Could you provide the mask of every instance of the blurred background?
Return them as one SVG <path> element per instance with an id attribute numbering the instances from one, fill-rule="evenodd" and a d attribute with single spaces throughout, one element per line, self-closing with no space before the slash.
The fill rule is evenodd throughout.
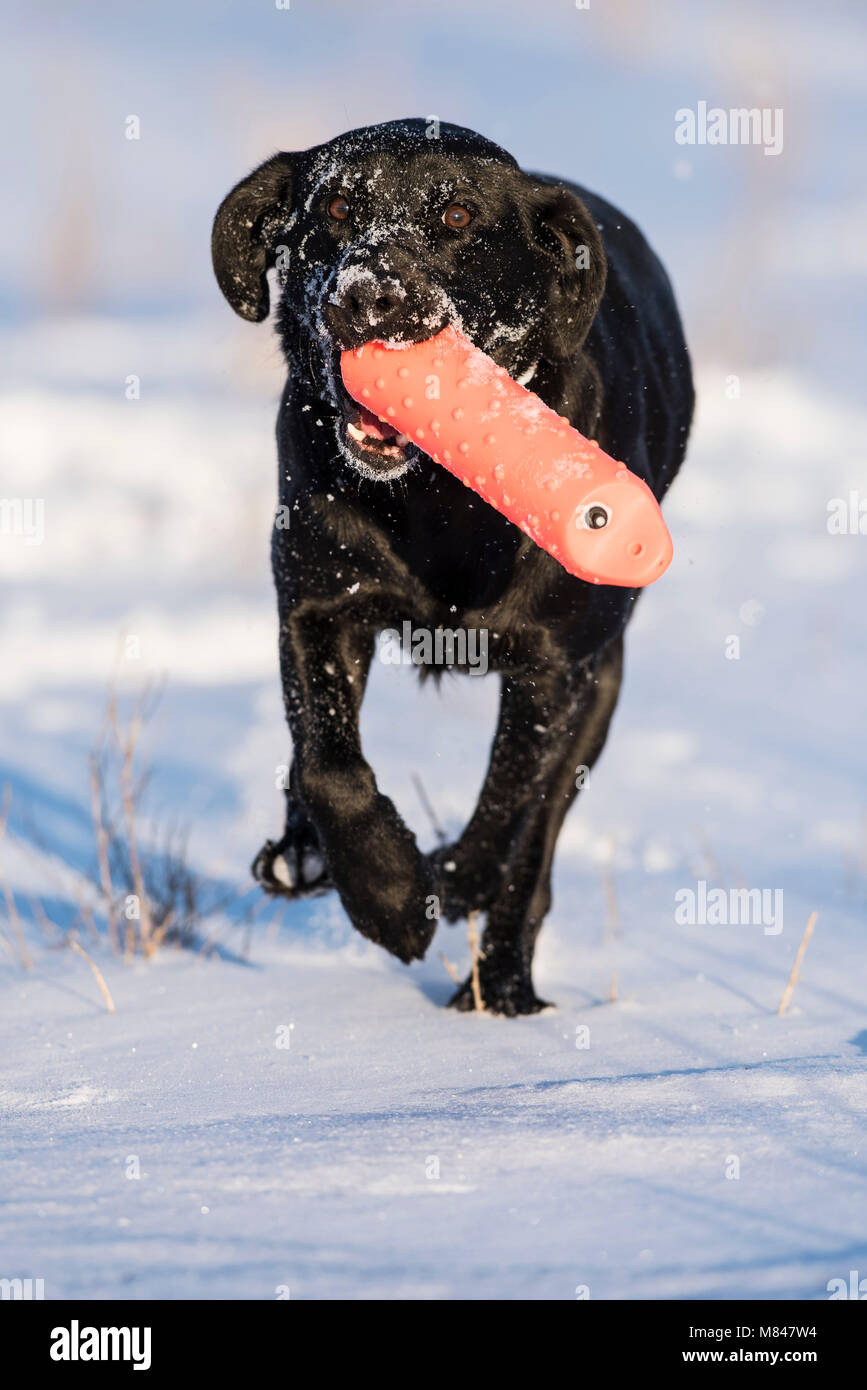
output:
<path id="1" fill-rule="evenodd" d="M 0 1006 L 3 1022 L 4 1274 L 46 1276 L 48 1296 L 272 1298 L 291 1282 L 293 1297 L 570 1297 L 586 1283 L 596 1297 L 824 1297 L 831 1278 L 864 1268 L 864 920 L 867 913 L 867 669 L 865 404 L 865 6 L 855 0 L 588 0 L 405 0 L 150 0 L 146 3 L 11 2 L 0 21 L 3 211 L 0 260 Z M 513 1024 L 445 1012 L 453 985 L 438 951 L 467 972 L 466 929 L 440 930 L 426 961 L 408 970 L 353 932 L 334 895 L 274 910 L 250 884 L 251 857 L 282 825 L 280 781 L 288 761 L 268 552 L 276 489 L 274 421 L 283 376 L 272 326 L 238 321 L 218 294 L 208 254 L 212 216 L 228 188 L 274 150 L 304 148 L 351 128 L 412 114 L 463 123 L 502 143 L 526 167 L 565 176 L 597 191 L 639 222 L 671 274 L 694 357 L 699 402 L 686 465 L 664 505 L 676 548 L 672 569 L 642 597 L 627 638 L 626 680 L 608 746 L 559 839 L 551 909 L 533 965 L 538 991 L 559 1008 Z M 414 776 L 450 834 L 468 818 L 485 766 L 499 698 L 496 679 L 419 684 L 406 669 L 375 663 L 362 714 L 362 741 L 379 780 L 427 847 L 435 840 Z M 127 717 L 145 688 L 151 691 L 128 782 L 150 903 L 195 952 L 158 952 L 152 966 L 112 958 L 91 813 L 96 765 L 115 848 L 114 891 L 132 892 L 122 764 Z M 676 895 L 699 881 L 783 894 L 782 930 L 675 921 Z M 676 143 L 676 112 L 707 107 L 783 110 L 782 149 Z M 818 920 L 790 1012 L 776 1013 L 808 916 Z M 72 931 L 99 962 L 118 1008 L 111 1017 L 86 961 L 68 949 Z M 108 688 L 115 690 L 122 744 L 104 724 Z M 131 1153 L 153 1182 L 127 1183 L 121 1163 Z M 443 1183 L 428 1183 L 422 1163 L 443 1154 Z M 726 1182 L 730 1154 L 744 1156 L 744 1182 Z M 291 1053 L 273 1046 L 282 1024 L 295 1029 Z M 590 1019 L 593 1050 L 576 1049 Z"/>
<path id="2" fill-rule="evenodd" d="M 851 390 L 857 381 L 855 327 L 863 300 L 865 194 L 855 155 L 863 107 L 864 23 L 859 4 L 766 3 L 592 0 L 584 10 L 570 0 L 477 0 L 421 6 L 377 1 L 211 0 L 180 5 L 154 0 L 145 7 L 47 1 L 42 6 L 7 5 L 4 29 L 4 184 L 15 215 L 4 218 L 1 295 L 5 311 L 19 321 L 70 314 L 177 321 L 180 328 L 218 308 L 206 248 L 215 204 L 243 172 L 274 150 L 304 148 L 350 128 L 410 114 L 433 115 L 478 129 L 508 148 L 523 164 L 573 177 L 625 207 L 641 223 L 674 271 L 695 351 L 763 362 L 798 362 Z M 674 144 L 674 111 L 700 100 L 723 107 L 784 108 L 784 154 L 765 157 L 761 148 L 685 147 Z M 173 333 L 160 355 L 161 376 L 175 376 L 178 345 Z M 139 139 L 126 139 L 129 117 L 139 120 Z M 246 365 L 252 346 L 238 343 Z"/>
<path id="3" fill-rule="evenodd" d="M 867 198 L 858 164 L 864 116 L 864 7 L 848 4 L 594 0 L 584 9 L 568 0 L 443 0 L 427 5 L 328 0 L 193 0 L 132 5 L 44 2 L 6 6 L 2 31 L 4 216 L 0 242 L 1 494 L 44 501 L 44 542 L 35 545 L 8 525 L 0 543 L 5 598 L 0 624 L 0 759 L 13 796 L 8 872 L 41 883 L 51 852 L 82 868 L 93 862 L 85 767 L 110 676 L 129 693 L 162 676 L 168 690 L 148 732 L 157 804 L 190 822 L 192 853 L 242 882 L 252 852 L 280 823 L 274 768 L 286 759 L 267 548 L 276 485 L 272 419 L 283 375 L 272 328 L 240 323 L 221 300 L 210 270 L 209 237 L 214 210 L 233 182 L 274 150 L 304 148 L 353 127 L 407 115 L 435 116 L 473 127 L 507 147 L 525 167 L 574 178 L 622 207 L 644 230 L 672 276 L 695 359 L 700 398 L 693 450 L 668 505 L 678 558 L 668 578 L 643 601 L 633 633 L 630 674 L 605 775 L 584 812 L 572 814 L 564 839 L 579 853 L 614 854 L 622 871 L 683 870 L 702 836 L 754 883 L 806 878 L 814 891 L 855 893 L 864 867 L 863 613 L 863 537 L 827 533 L 828 502 L 865 488 L 863 392 Z M 467 812 L 484 763 L 496 695 L 494 681 L 410 696 L 401 671 L 375 671 L 380 698 L 365 706 L 366 738 L 383 780 L 424 836 L 429 831 L 409 783 L 422 725 L 393 718 L 396 700 L 439 701 L 437 764 L 424 772 L 442 817 L 456 825 Z M 708 106 L 783 108 L 783 149 L 676 144 L 675 111 Z M 739 659 L 724 655 L 730 636 L 741 642 Z"/>

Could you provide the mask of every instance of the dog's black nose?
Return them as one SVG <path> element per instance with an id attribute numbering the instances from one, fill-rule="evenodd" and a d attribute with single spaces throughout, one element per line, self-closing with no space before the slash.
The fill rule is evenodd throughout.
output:
<path id="1" fill-rule="evenodd" d="M 396 335 L 406 311 L 407 291 L 397 275 L 380 276 L 366 271 L 347 278 L 338 288 L 324 308 L 323 315 L 327 326 L 345 347 L 355 347 L 374 338 L 387 338 Z"/>

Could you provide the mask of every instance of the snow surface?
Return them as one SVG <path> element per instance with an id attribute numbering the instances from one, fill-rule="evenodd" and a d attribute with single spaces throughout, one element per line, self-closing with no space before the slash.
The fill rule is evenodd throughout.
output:
<path id="1" fill-rule="evenodd" d="M 0 778 L 14 793 L 0 867 L 14 890 L 35 966 L 28 974 L 0 937 L 0 1278 L 45 1278 L 47 1296 L 290 1296 L 567 1298 L 588 1284 L 592 1297 L 826 1296 L 829 1279 L 867 1273 L 865 1218 L 867 808 L 865 804 L 865 537 L 828 535 L 827 502 L 867 493 L 864 446 L 865 204 L 852 175 L 852 131 L 864 111 L 863 6 L 765 3 L 570 6 L 494 0 L 403 7 L 399 26 L 390 2 L 276 6 L 154 0 L 135 5 L 22 7 L 3 31 L 3 89 L 10 111 L 4 189 L 16 215 L 0 221 L 0 497 L 45 498 L 45 544 L 0 533 Z M 407 970 L 355 935 L 332 897 L 243 926 L 255 890 L 214 923 L 216 950 L 124 966 L 87 938 L 118 1004 L 109 1017 L 85 961 L 50 944 L 32 921 L 31 894 L 66 928 L 93 863 L 86 766 L 112 669 L 128 697 L 162 671 L 169 685 L 146 735 L 153 816 L 191 822 L 191 856 L 204 874 L 246 893 L 251 854 L 281 823 L 275 769 L 287 760 L 267 550 L 275 488 L 273 424 L 281 384 L 274 333 L 236 321 L 217 294 L 206 245 L 218 199 L 266 154 L 409 113 L 440 113 L 496 139 L 526 167 L 560 172 L 609 197 L 638 222 L 672 274 L 700 372 L 700 412 L 686 469 L 665 507 L 676 540 L 673 569 L 642 599 L 628 638 L 626 682 L 610 745 L 560 837 L 553 908 L 539 944 L 537 986 L 559 1011 L 512 1022 L 445 1011 L 451 985 L 437 951 L 466 968 L 465 930 L 441 928 L 428 960 Z M 428 844 L 432 838 L 410 777 L 416 769 L 450 829 L 466 818 L 481 777 L 497 699 L 495 680 L 464 679 L 421 691 L 407 669 L 377 664 L 364 714 L 364 738 L 381 781 Z M 702 98 L 730 107 L 785 107 L 785 152 L 675 145 L 675 111 Z M 698 883 L 784 890 L 784 930 L 676 925 L 675 893 Z M 789 1015 L 774 1014 L 809 911 L 820 913 Z M 141 116 L 141 140 L 123 138 L 126 112 Z M 140 378 L 141 400 L 123 398 L 129 373 Z"/>
<path id="2" fill-rule="evenodd" d="M 86 938 L 118 1006 L 107 1014 L 86 961 L 48 943 L 30 914 L 34 893 L 62 927 L 75 916 L 77 884 L 94 859 L 87 807 L 87 759 L 113 666 L 122 692 L 134 694 L 147 674 L 166 672 L 169 684 L 144 742 L 155 769 L 150 807 L 191 823 L 191 857 L 204 874 L 247 893 L 249 858 L 281 821 L 276 771 L 286 760 L 267 549 L 275 489 L 272 404 L 238 384 L 236 362 L 214 363 L 214 325 L 188 326 L 190 360 L 167 386 L 133 401 L 99 383 L 98 360 L 140 360 L 116 324 L 47 324 L 32 360 L 55 365 L 39 387 L 23 366 L 2 400 L 4 493 L 46 498 L 44 545 L 4 535 L 0 559 L 8 599 L 0 623 L 0 758 L 14 797 L 0 864 L 16 895 L 35 966 L 0 944 L 1 1275 L 46 1279 L 46 1296 L 272 1298 L 287 1285 L 293 1298 L 573 1298 L 586 1285 L 592 1297 L 826 1297 L 827 1281 L 867 1267 L 867 1012 L 864 763 L 865 606 L 857 597 L 867 539 L 828 534 L 827 502 L 866 485 L 862 446 L 867 419 L 787 373 L 742 375 L 740 399 L 726 398 L 727 368 L 704 366 L 694 446 L 666 510 L 676 543 L 672 571 L 642 598 L 629 636 L 625 688 L 609 746 L 561 834 L 552 911 L 539 943 L 536 986 L 558 1009 L 516 1022 L 444 1009 L 453 987 L 438 952 L 466 970 L 466 931 L 442 926 L 426 961 L 407 970 L 353 932 L 333 895 L 243 925 L 241 909 L 211 924 L 217 948 L 126 965 Z M 365 746 L 382 783 L 427 845 L 433 837 L 411 781 L 416 770 L 450 831 L 465 821 L 481 780 L 496 709 L 497 682 L 455 678 L 423 691 L 407 669 L 377 663 L 362 716 Z M 677 925 L 674 894 L 702 879 L 714 886 L 783 889 L 784 927 Z M 811 910 L 820 914 L 788 1016 L 775 1011 Z M 132 633 L 142 655 L 118 659 Z M 725 658 L 730 636 L 741 638 L 740 659 Z"/>

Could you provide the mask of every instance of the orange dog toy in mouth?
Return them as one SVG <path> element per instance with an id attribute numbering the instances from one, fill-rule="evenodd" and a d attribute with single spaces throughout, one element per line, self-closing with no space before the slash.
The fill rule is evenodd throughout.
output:
<path id="1" fill-rule="evenodd" d="M 346 390 L 363 409 L 404 435 L 529 536 L 570 573 L 591 583 L 635 587 L 649 585 L 667 569 L 673 554 L 671 538 L 651 488 L 512 378 L 454 327 L 448 326 L 429 341 L 392 347 L 375 341 L 342 353 L 341 368 Z"/>

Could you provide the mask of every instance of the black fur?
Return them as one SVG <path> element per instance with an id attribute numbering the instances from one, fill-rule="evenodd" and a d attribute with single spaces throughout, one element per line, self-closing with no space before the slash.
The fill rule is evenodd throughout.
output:
<path id="1" fill-rule="evenodd" d="M 422 341 L 453 319 L 493 358 L 550 405 L 649 483 L 660 500 L 683 460 L 693 406 L 692 373 L 667 274 L 635 226 L 602 199 L 563 181 L 524 173 L 507 153 L 471 131 L 410 120 L 360 130 L 304 153 L 275 155 L 228 194 L 215 219 L 213 250 L 216 278 L 233 309 L 254 322 L 269 312 L 267 269 L 276 266 L 281 284 L 278 323 L 289 372 L 278 419 L 279 503 L 272 553 L 279 608 L 283 691 L 294 748 L 284 835 L 258 853 L 253 872 L 267 890 L 297 896 L 334 886 L 356 928 L 406 962 L 424 955 L 437 924 L 430 905 L 438 898 L 449 921 L 477 908 L 487 913 L 480 981 L 486 1007 L 511 1016 L 540 1009 L 530 975 L 534 943 L 550 903 L 550 876 L 557 835 L 576 792 L 576 769 L 591 765 L 603 747 L 620 686 L 623 632 L 637 592 L 590 585 L 569 575 L 525 535 L 412 445 L 403 450 L 349 437 L 345 426 L 354 408 L 339 377 L 339 350 L 374 337 Z M 361 754 L 357 719 L 378 632 L 409 619 L 415 628 L 487 629 L 489 666 L 502 674 L 500 717 L 481 798 L 462 836 L 446 849 L 424 856 Z M 443 225 L 442 212 L 452 202 L 468 208 L 474 219 L 462 230 Z M 328 214 L 338 193 L 351 205 L 344 221 Z M 460 1008 L 473 1007 L 466 985 L 452 1000 Z"/>

